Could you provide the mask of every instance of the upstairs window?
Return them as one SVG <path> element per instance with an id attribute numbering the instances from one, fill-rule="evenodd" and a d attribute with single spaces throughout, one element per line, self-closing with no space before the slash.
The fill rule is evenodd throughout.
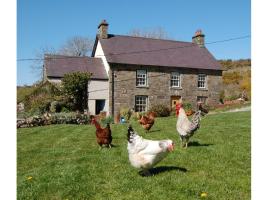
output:
<path id="1" fill-rule="evenodd" d="M 147 96 L 135 96 L 135 112 L 146 112 L 147 110 Z"/>
<path id="2" fill-rule="evenodd" d="M 198 88 L 206 88 L 206 75 L 204 74 L 199 74 L 198 77 Z"/>
<path id="3" fill-rule="evenodd" d="M 136 86 L 143 87 L 143 86 L 147 86 L 147 71 L 145 70 L 137 70 L 136 75 Z"/>
<path id="4" fill-rule="evenodd" d="M 180 73 L 178 72 L 172 72 L 171 75 L 171 87 L 181 87 Z"/>

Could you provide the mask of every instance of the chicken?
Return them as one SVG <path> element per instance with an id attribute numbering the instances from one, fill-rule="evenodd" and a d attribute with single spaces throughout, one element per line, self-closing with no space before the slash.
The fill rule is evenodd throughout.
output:
<path id="1" fill-rule="evenodd" d="M 154 124 L 155 122 L 155 114 L 154 112 L 150 112 L 147 116 L 142 116 L 138 121 L 147 132 L 149 132 L 149 131 Z"/>
<path id="2" fill-rule="evenodd" d="M 134 167 L 142 170 L 143 175 L 147 176 L 150 175 L 149 169 L 151 168 L 158 163 L 164 158 L 166 157 L 169 152 L 173 151 L 174 147 L 174 144 L 172 140 L 148 140 L 143 138 L 136 133 L 131 126 L 129 126 L 127 135 L 128 143 L 127 147 L 129 156 L 129 160 L 132 166 Z"/>
<path id="3" fill-rule="evenodd" d="M 183 107 L 182 100 L 180 99 L 179 105 L 180 103 L 180 108 L 176 126 L 176 128 L 180 136 L 180 138 L 182 142 L 182 146 L 186 148 L 187 148 L 189 140 L 200 126 L 201 115 L 204 115 L 209 112 L 207 110 L 203 108 L 201 104 L 198 105 L 198 111 L 195 113 L 190 122 L 187 116 Z"/>
<path id="4" fill-rule="evenodd" d="M 98 145 L 99 143 L 100 148 L 102 148 L 102 145 L 106 145 L 106 146 L 111 148 L 112 137 L 111 132 L 110 125 L 108 122 L 107 125 L 105 128 L 102 128 L 98 122 L 96 120 L 94 116 L 90 116 L 91 125 L 92 124 L 94 124 L 96 128 L 96 138 Z"/>

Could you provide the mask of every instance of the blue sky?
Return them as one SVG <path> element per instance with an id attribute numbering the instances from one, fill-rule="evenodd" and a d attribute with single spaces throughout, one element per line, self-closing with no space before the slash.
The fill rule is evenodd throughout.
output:
<path id="1" fill-rule="evenodd" d="M 175 40 L 190 41 L 195 31 L 200 28 L 204 32 L 206 42 L 210 42 L 249 35 L 251 34 L 251 9 L 249 0 L 230 0 L 222 1 L 206 0 L 202 1 L 170 0 L 166 1 L 162 0 L 129 0 L 100 1 L 84 0 L 43 0 L 38 1 L 34 0 L 19 0 L 17 3 L 17 59 L 31 58 L 35 58 L 36 51 L 44 47 L 52 47 L 56 49 L 60 47 L 66 40 L 74 36 L 86 36 L 94 39 L 97 30 L 97 26 L 102 19 L 106 19 L 109 24 L 109 33 L 126 35 L 133 28 L 146 29 L 161 27 Z M 238 40 L 227 42 L 208 45 L 206 46 L 217 59 L 230 59 L 251 58 L 251 51 L 250 38 L 246 39 Z M 32 61 L 17 61 L 17 85 L 31 84 L 37 81 L 38 77 L 31 68 Z"/>

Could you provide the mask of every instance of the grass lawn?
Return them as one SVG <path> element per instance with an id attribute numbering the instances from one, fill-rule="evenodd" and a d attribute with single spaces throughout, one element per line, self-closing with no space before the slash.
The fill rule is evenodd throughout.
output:
<path id="1" fill-rule="evenodd" d="M 86 125 L 56 125 L 40 127 L 18 129 L 17 140 L 17 199 L 116 199 L 141 199 L 145 200 L 168 199 L 186 200 L 191 199 L 201 199 L 200 194 L 205 191 L 208 195 L 205 199 L 222 200 L 243 200 L 251 198 L 251 112 L 237 112 L 208 115 L 202 119 L 201 128 L 191 139 L 190 145 L 187 150 L 181 148 L 178 134 L 175 127 L 176 123 L 176 117 L 157 118 L 156 123 L 149 134 L 145 134 L 142 128 L 134 120 L 132 124 L 134 129 L 144 137 L 150 139 L 173 139 L 176 144 L 175 151 L 170 154 L 151 171 L 155 175 L 148 177 L 143 177 L 139 175 L 137 170 L 131 166 L 128 160 L 126 135 L 127 131 L 127 124 L 112 125 L 113 141 L 114 147 L 110 149 L 103 148 L 101 151 L 96 143 L 94 126 Z"/>

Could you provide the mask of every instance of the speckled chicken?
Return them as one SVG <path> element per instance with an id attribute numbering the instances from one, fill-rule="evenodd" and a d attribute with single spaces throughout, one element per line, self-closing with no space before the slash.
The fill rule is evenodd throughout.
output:
<path id="1" fill-rule="evenodd" d="M 201 114 L 202 115 L 204 115 L 209 112 L 207 110 L 203 108 L 201 104 L 198 105 L 198 110 L 199 111 L 195 112 L 190 122 L 183 107 L 183 104 L 181 99 L 180 98 L 179 105 L 180 103 L 180 108 L 176 126 L 176 128 L 180 136 L 180 138 L 182 142 L 182 146 L 186 148 L 187 148 L 189 140 L 200 127 Z"/>

